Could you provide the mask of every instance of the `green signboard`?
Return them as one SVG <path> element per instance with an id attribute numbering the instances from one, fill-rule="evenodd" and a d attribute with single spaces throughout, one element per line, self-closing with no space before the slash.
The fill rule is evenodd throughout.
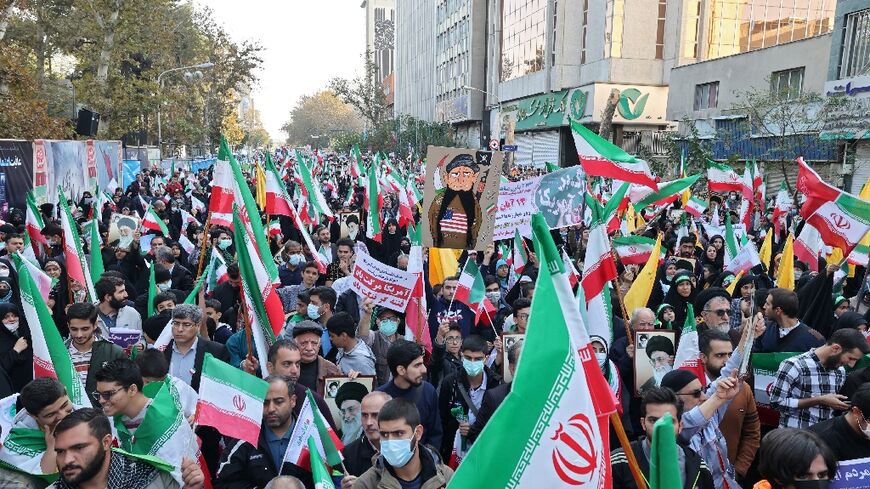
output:
<path id="1" fill-rule="evenodd" d="M 521 131 L 534 129 L 558 127 L 567 124 L 570 119 L 582 119 L 586 108 L 587 92 L 578 89 L 566 90 L 559 91 L 527 98 L 502 108 L 503 111 L 516 111 L 516 130 Z"/>
<path id="2" fill-rule="evenodd" d="M 622 117 L 627 120 L 632 120 L 636 119 L 642 115 L 649 95 L 649 93 L 642 94 L 637 88 L 628 88 L 621 92 L 617 106 L 617 110 Z"/>

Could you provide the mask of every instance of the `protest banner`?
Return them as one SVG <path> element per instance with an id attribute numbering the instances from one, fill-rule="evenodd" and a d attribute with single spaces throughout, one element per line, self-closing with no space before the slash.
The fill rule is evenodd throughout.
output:
<path id="1" fill-rule="evenodd" d="M 423 220 L 428 220 L 428 226 L 423 226 L 422 244 L 429 247 L 482 250 L 493 241 L 493 230 L 498 199 L 500 179 L 504 153 L 429 146 L 428 150 L 424 194 Z"/>
<path id="2" fill-rule="evenodd" d="M 10 207 L 25 208 L 26 192 L 32 188 L 33 168 L 33 154 L 30 141 L 14 140 L 0 140 L 0 206 L 4 203 Z"/>
<path id="3" fill-rule="evenodd" d="M 502 184 L 499 192 L 498 209 L 495 219 L 493 240 L 509 239 L 514 236 L 514 229 L 519 229 L 521 236 L 532 237 L 530 224 L 532 213 L 541 212 L 551 230 L 583 223 L 582 204 L 585 193 L 585 175 L 580 165 L 558 170 L 542 176 L 522 181 Z"/>
<path id="4" fill-rule="evenodd" d="M 403 312 L 407 309 L 408 303 L 416 281 L 414 274 L 384 264 L 364 253 L 358 253 L 352 273 L 351 289 L 361 296 L 373 299 L 374 303 L 398 312 Z"/>
<path id="5" fill-rule="evenodd" d="M 870 458 L 860 458 L 856 459 L 839 461 L 836 476 L 830 484 L 830 489 L 856 489 L 870 487 Z"/>
<path id="6" fill-rule="evenodd" d="M 113 328 L 109 333 L 109 340 L 124 349 L 126 349 L 133 345 L 137 344 L 141 340 L 142 332 L 143 331 L 126 328 Z"/>

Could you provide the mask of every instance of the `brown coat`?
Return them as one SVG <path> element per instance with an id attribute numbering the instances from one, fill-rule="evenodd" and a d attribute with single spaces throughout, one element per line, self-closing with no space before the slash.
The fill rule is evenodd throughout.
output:
<path id="1" fill-rule="evenodd" d="M 752 389 L 749 384 L 744 382 L 740 390 L 731 403 L 720 424 L 720 430 L 725 437 L 728 448 L 728 456 L 738 476 L 745 476 L 755 456 L 760 444 L 760 422 Z"/>
<path id="2" fill-rule="evenodd" d="M 437 230 L 441 225 L 441 218 L 438 214 L 444 197 L 444 193 L 438 193 L 435 197 L 430 207 L 429 214 L 430 231 L 432 236 L 433 242 L 436 247 L 459 249 L 468 249 L 467 233 L 463 233 L 446 231 L 442 232 L 443 240 L 442 244 L 437 242 Z M 475 218 L 471 228 L 471 240 L 472 244 L 476 243 L 478 234 L 482 221 L 482 217 L 479 202 L 475 202 L 474 211 L 474 216 L 467 216 L 467 218 Z M 448 205 L 448 209 L 456 212 L 466 214 L 458 197 L 455 197 Z"/>

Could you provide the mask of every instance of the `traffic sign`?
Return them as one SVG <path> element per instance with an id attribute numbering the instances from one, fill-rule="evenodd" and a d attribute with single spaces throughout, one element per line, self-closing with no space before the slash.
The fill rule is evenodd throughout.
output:
<path id="1" fill-rule="evenodd" d="M 493 151 L 497 151 L 499 148 L 499 140 L 495 139 L 491 139 L 489 143 L 489 149 Z"/>
<path id="2" fill-rule="evenodd" d="M 517 146 L 515 145 L 503 145 L 502 148 L 503 151 L 510 152 L 516 152 L 517 150 Z"/>

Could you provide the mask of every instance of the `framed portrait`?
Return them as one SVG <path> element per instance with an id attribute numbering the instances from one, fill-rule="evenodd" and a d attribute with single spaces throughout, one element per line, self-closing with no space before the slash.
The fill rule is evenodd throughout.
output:
<path id="1" fill-rule="evenodd" d="M 375 376 L 359 376 L 353 380 L 348 377 L 341 377 L 324 377 L 324 393 L 323 397 L 331 412 L 333 419 L 339 427 L 345 426 L 345 421 L 339 401 L 343 403 L 349 400 L 361 401 L 363 396 L 373 391 L 375 383 Z M 344 384 L 355 384 L 346 386 Z M 354 420 L 348 420 L 349 423 Z"/>
<path id="2" fill-rule="evenodd" d="M 515 333 L 503 333 L 502 338 L 503 349 L 502 356 L 502 365 L 504 382 L 508 382 L 512 381 L 512 376 L 508 367 L 508 351 L 516 342 L 524 338 L 525 334 Z"/>
<path id="3" fill-rule="evenodd" d="M 359 212 L 339 212 L 340 230 L 340 237 L 356 240 L 359 235 L 360 226 L 361 220 Z"/>
<path id="4" fill-rule="evenodd" d="M 110 218 L 108 234 L 108 240 L 109 244 L 129 249 L 134 239 L 134 234 L 139 228 L 141 222 L 138 216 L 134 215 L 126 215 L 117 213 L 113 213 Z"/>
<path id="5" fill-rule="evenodd" d="M 635 380 L 634 391 L 637 396 L 641 396 L 648 389 L 659 386 L 663 376 L 673 369 L 676 348 L 675 341 L 675 332 L 667 330 L 648 330 L 644 331 L 636 331 L 634 335 L 634 343 L 635 347 L 634 364 Z"/>

